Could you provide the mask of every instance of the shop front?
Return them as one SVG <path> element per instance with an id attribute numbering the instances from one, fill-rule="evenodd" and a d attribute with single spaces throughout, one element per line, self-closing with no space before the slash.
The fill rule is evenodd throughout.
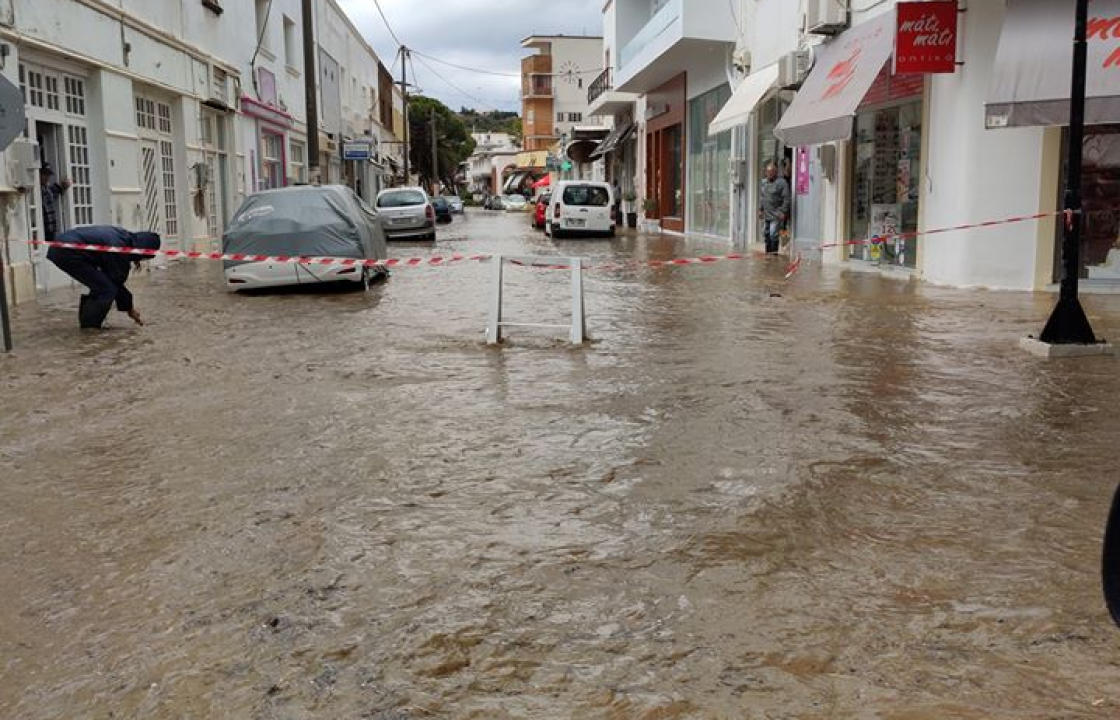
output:
<path id="1" fill-rule="evenodd" d="M 919 221 L 924 74 L 895 75 L 890 61 L 894 51 L 896 15 L 891 11 L 848 30 L 820 49 L 817 63 L 771 133 L 780 143 L 799 150 L 790 155 L 779 144 L 772 147 L 787 169 L 799 159 L 792 183 L 796 196 L 807 195 L 801 210 L 821 201 L 813 198 L 814 155 L 812 147 L 847 140 L 841 149 L 848 153 L 846 189 L 839 202 L 846 209 L 847 227 L 840 227 L 841 237 L 869 241 L 848 246 L 845 258 L 915 269 L 918 255 L 917 239 L 897 235 L 915 231 Z M 759 153 L 769 153 L 770 146 L 760 146 Z M 761 128 L 760 137 L 766 143 L 765 128 Z"/>
<path id="2" fill-rule="evenodd" d="M 258 191 L 283 187 L 287 185 L 287 156 L 288 146 L 287 135 L 293 124 L 292 117 L 284 111 L 261 102 L 247 95 L 241 97 L 241 113 L 256 120 L 256 137 L 255 150 L 251 152 L 251 161 L 253 172 L 252 182 L 254 191 Z"/>
<path id="3" fill-rule="evenodd" d="M 1115 285 L 1120 279 L 1120 89 L 1117 79 L 1120 41 L 1115 30 L 1120 26 L 1120 0 L 1094 0 L 1089 8 L 1085 113 L 1086 125 L 1082 153 L 1083 162 L 1082 175 L 1081 278 Z M 1001 33 L 986 110 L 986 126 L 991 129 L 1018 127 L 1056 127 L 1068 124 L 1070 112 L 1069 94 L 1072 61 L 1069 43 L 1037 43 L 1043 32 L 1051 37 L 1071 37 L 1073 30 L 1073 10 L 1069 4 L 1038 0 L 1009 0 Z M 1068 131 L 1063 127 L 1057 186 L 1054 190 L 1054 209 L 1067 207 L 1063 192 L 1067 179 Z M 1060 281 L 1063 223 L 1056 224 L 1050 279 Z"/>
<path id="4" fill-rule="evenodd" d="M 922 120 L 922 76 L 894 76 L 885 66 L 857 110 L 849 167 L 849 237 L 865 239 L 885 238 L 885 241 L 850 246 L 848 258 L 915 269 L 917 257 L 917 238 L 910 234 L 918 229 L 919 209 Z"/>
<path id="5" fill-rule="evenodd" d="M 686 119 L 686 77 L 683 73 L 647 94 L 646 153 L 646 219 L 658 220 L 662 229 L 684 233 L 686 213 L 686 169 L 685 165 L 686 153 L 684 124 Z"/>
<path id="6" fill-rule="evenodd" d="M 730 166 L 732 139 L 730 130 L 709 135 L 708 129 L 718 113 L 731 97 L 730 86 L 722 85 L 689 101 L 689 126 L 687 186 L 690 190 L 687 206 L 689 232 L 731 239 L 731 185 L 727 174 Z"/>

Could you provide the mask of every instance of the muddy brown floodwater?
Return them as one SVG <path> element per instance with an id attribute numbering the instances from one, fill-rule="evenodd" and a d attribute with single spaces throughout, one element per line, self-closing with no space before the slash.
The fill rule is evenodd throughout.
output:
<path id="1" fill-rule="evenodd" d="M 1017 338 L 1042 327 L 1049 296 L 950 290 L 811 265 L 783 284 L 784 262 L 754 259 L 739 263 L 588 274 L 589 345 L 574 350 L 550 331 L 514 330 L 502 350 L 482 344 L 491 269 L 483 264 L 403 270 L 372 292 L 227 295 L 213 266 L 180 264 L 133 281 L 149 325 L 138 330 L 114 313 L 111 331 L 83 336 L 76 328 L 76 292 L 62 291 L 15 312 L 16 352 L 0 361 L 0 718 L 243 718 L 252 720 L 466 718 L 885 718 L 1114 718 L 1120 715 L 1120 632 L 1110 626 L 1099 592 L 1099 542 L 1120 455 L 1120 365 L 1115 357 L 1044 363 L 1017 350 Z M 576 253 L 595 258 L 669 257 L 683 249 L 668 237 L 552 242 L 527 229 L 526 217 L 476 212 L 445 229 L 437 250 Z M 506 299 L 512 319 L 563 322 L 568 300 L 566 274 L 512 267 Z M 1120 297 L 1094 296 L 1085 301 L 1099 334 L 1120 337 Z"/>

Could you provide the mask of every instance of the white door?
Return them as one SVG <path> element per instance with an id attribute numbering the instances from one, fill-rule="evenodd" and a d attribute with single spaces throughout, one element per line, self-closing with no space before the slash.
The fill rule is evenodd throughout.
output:
<path id="1" fill-rule="evenodd" d="M 45 66 L 23 61 L 19 66 L 18 73 L 28 119 L 27 136 L 39 144 L 41 162 L 48 163 L 55 170 L 55 182 L 68 179 L 72 186 L 57 201 L 59 231 L 93 223 L 93 213 L 90 158 L 86 120 L 86 87 L 84 78 Z M 71 284 L 71 279 L 46 260 L 46 247 L 36 247 L 29 252 L 37 290 L 44 291 Z M 41 239 L 43 234 L 42 201 L 36 177 L 33 183 L 36 187 L 30 198 L 28 210 L 32 239 Z"/>

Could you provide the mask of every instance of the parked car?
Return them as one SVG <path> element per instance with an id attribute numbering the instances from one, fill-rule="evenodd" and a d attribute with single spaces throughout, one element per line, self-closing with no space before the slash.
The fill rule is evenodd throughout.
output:
<path id="1" fill-rule="evenodd" d="M 300 257 L 336 257 L 360 259 L 383 259 L 388 256 L 380 216 L 348 187 L 337 185 L 325 186 L 300 186 L 259 192 L 248 197 L 236 212 L 222 238 L 223 253 Z M 233 291 L 308 284 L 339 282 L 360 283 L 367 287 L 373 279 L 387 275 L 386 269 L 338 265 L 307 265 L 298 263 L 223 261 L 226 286 Z"/>
<path id="2" fill-rule="evenodd" d="M 492 195 L 486 199 L 483 205 L 484 209 L 491 210 L 503 210 L 503 200 L 502 196 L 496 195 Z"/>
<path id="3" fill-rule="evenodd" d="M 435 240 L 435 211 L 425 191 L 421 187 L 387 188 L 377 195 L 376 206 L 381 216 L 386 240 L 407 239 Z"/>
<path id="4" fill-rule="evenodd" d="M 519 212 L 525 211 L 528 207 L 528 202 L 523 195 L 515 194 L 506 194 L 502 200 L 502 206 L 506 211 Z"/>
<path id="5" fill-rule="evenodd" d="M 453 195 L 449 196 L 444 196 L 450 208 L 452 213 L 461 214 L 464 212 L 464 204 L 462 198 Z"/>
<path id="6" fill-rule="evenodd" d="M 533 227 L 540 230 L 545 229 L 547 218 L 547 212 L 551 197 L 551 193 L 546 192 L 539 195 L 536 200 L 533 216 Z"/>
<path id="7" fill-rule="evenodd" d="M 615 233 L 615 224 L 611 213 L 612 199 L 612 191 L 608 183 L 580 181 L 563 181 L 553 189 L 549 205 L 546 232 L 555 238 L 568 234 L 602 234 L 613 237 Z"/>
<path id="8" fill-rule="evenodd" d="M 430 201 L 434 210 L 437 223 L 448 223 L 452 222 L 452 213 L 450 205 L 444 196 L 436 196 Z"/>

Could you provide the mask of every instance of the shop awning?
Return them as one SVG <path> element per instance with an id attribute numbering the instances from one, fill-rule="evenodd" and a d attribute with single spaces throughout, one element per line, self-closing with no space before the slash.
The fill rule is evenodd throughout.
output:
<path id="1" fill-rule="evenodd" d="M 867 22 L 851 28 L 820 48 L 816 62 L 790 107 L 780 120 L 773 133 L 788 146 L 805 146 L 847 139 L 851 137 L 854 115 L 862 100 L 893 52 L 895 23 L 895 12 L 889 11 Z"/>
<path id="2" fill-rule="evenodd" d="M 578 139 L 568 142 L 564 149 L 564 156 L 577 163 L 583 163 L 591 160 L 591 154 L 599 144 L 598 140 L 586 139 Z"/>
<path id="3" fill-rule="evenodd" d="M 751 74 L 737 87 L 732 96 L 712 121 L 708 129 L 708 136 L 716 135 L 748 122 L 749 117 L 763 97 L 777 84 L 779 77 L 779 68 L 776 63 L 763 68 Z"/>
<path id="4" fill-rule="evenodd" d="M 551 182 L 551 175 L 547 175 L 542 178 L 532 183 L 531 188 L 536 189 L 550 186 Z"/>
<path id="5" fill-rule="evenodd" d="M 985 121 L 988 128 L 1024 126 L 1048 126 L 1067 125 L 1069 120 L 1072 67 L 1072 44 L 1075 16 L 1074 3 L 1049 0 L 1008 0 L 985 110 Z M 1120 0 L 1095 0 L 1090 6 L 1085 122 L 1091 124 L 1120 122 L 1120 69 L 1109 63 L 1110 57 L 1120 49 L 1120 39 L 1115 35 L 1120 28 Z"/>
<path id="6" fill-rule="evenodd" d="M 628 138 L 635 128 L 635 125 L 631 123 L 616 126 L 590 155 L 590 159 L 596 159 L 605 155 L 613 151 Z"/>
<path id="7" fill-rule="evenodd" d="M 547 164 L 547 151 L 525 151 L 517 153 L 515 161 L 518 167 L 525 168 L 535 168 L 544 169 Z"/>

